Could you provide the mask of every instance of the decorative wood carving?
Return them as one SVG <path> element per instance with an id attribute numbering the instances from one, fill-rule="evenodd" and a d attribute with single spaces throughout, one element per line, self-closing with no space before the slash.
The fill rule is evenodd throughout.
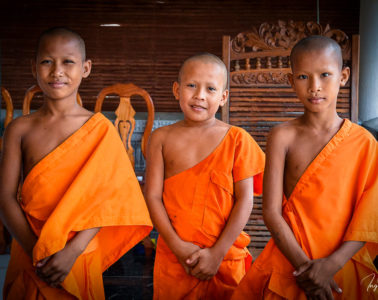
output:
<path id="1" fill-rule="evenodd" d="M 290 49 L 301 39 L 307 36 L 314 35 L 322 35 L 332 38 L 338 42 L 342 49 L 344 59 L 350 58 L 351 43 L 347 35 L 343 31 L 336 29 L 331 29 L 328 23 L 323 29 L 322 25 L 312 21 L 308 22 L 284 21 L 280 20 L 276 23 L 262 23 L 258 30 L 256 27 L 252 27 L 250 31 L 239 33 L 232 41 L 232 50 L 237 53 L 256 52 L 265 50 L 286 49 Z"/>
<path id="2" fill-rule="evenodd" d="M 37 93 L 42 93 L 42 91 L 38 85 L 33 85 L 27 90 L 23 101 L 23 115 L 31 114 L 30 113 L 30 105 L 33 98 Z M 77 95 L 77 102 L 81 107 L 82 105 L 82 100 L 78 92 Z"/>
<path id="3" fill-rule="evenodd" d="M 265 86 L 270 85 L 280 85 L 289 86 L 290 84 L 288 78 L 288 74 L 289 69 L 287 72 L 278 71 L 274 72 L 270 71 L 265 71 L 255 70 L 258 72 L 248 72 L 248 70 L 243 72 L 243 71 L 235 73 L 236 74 L 231 74 L 231 83 L 238 85 L 244 85 L 251 86 L 264 84 Z"/>
<path id="4" fill-rule="evenodd" d="M 127 84 L 117 84 L 104 88 L 98 95 L 95 107 L 95 112 L 101 112 L 103 102 L 106 96 L 110 94 L 116 94 L 120 96 L 120 101 L 115 113 L 117 117 L 114 124 L 119 133 L 133 167 L 135 162 L 134 155 L 133 156 L 134 150 L 131 144 L 131 139 L 135 126 L 135 111 L 132 106 L 130 100 L 132 96 L 137 95 L 142 96 L 146 103 L 148 112 L 148 117 L 141 143 L 142 153 L 145 157 L 145 150 L 147 146 L 149 136 L 152 130 L 154 118 L 154 108 L 152 100 L 149 94 L 144 90 L 131 83 Z"/>

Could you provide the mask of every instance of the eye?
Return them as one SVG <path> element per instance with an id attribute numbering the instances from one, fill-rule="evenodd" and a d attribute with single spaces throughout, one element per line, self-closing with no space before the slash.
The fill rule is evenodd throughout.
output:
<path id="1" fill-rule="evenodd" d="M 212 92 L 215 92 L 216 90 L 216 88 L 212 87 L 208 87 L 208 90 Z"/>
<path id="2" fill-rule="evenodd" d="M 325 72 L 320 75 L 323 77 L 329 77 L 330 75 L 330 73 L 326 72 Z"/>
<path id="3" fill-rule="evenodd" d="M 75 62 L 74 61 L 69 59 L 65 59 L 64 62 L 66 64 L 74 64 Z"/>
<path id="4" fill-rule="evenodd" d="M 301 80 L 306 79 L 309 77 L 306 75 L 298 75 L 297 78 L 299 79 L 303 79 Z"/>
<path id="5" fill-rule="evenodd" d="M 189 83 L 185 86 L 192 88 L 196 87 L 195 86 L 195 84 L 191 83 Z"/>
<path id="6" fill-rule="evenodd" d="M 43 60 L 39 63 L 43 65 L 47 64 L 51 64 L 53 62 L 50 60 L 46 59 L 44 60 Z"/>

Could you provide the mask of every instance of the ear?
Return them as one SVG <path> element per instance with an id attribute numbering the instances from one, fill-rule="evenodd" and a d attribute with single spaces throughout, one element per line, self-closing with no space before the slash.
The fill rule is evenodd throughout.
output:
<path id="1" fill-rule="evenodd" d="M 228 89 L 225 89 L 222 94 L 222 97 L 220 102 L 220 106 L 222 107 L 226 104 L 228 99 L 229 91 Z"/>
<path id="2" fill-rule="evenodd" d="M 36 79 L 37 78 L 36 65 L 36 60 L 34 59 L 32 59 L 31 62 L 32 73 L 34 78 Z"/>
<path id="3" fill-rule="evenodd" d="M 288 73 L 287 76 L 288 76 L 288 80 L 293 89 L 295 89 L 295 87 L 293 75 L 292 73 Z"/>
<path id="4" fill-rule="evenodd" d="M 88 59 L 89 60 L 86 60 L 83 64 L 83 73 L 82 77 L 85 78 L 87 78 L 90 74 L 92 65 L 92 61 Z"/>
<path id="5" fill-rule="evenodd" d="M 179 100 L 179 89 L 180 85 L 176 80 L 173 84 L 172 91 L 174 96 L 176 100 Z"/>
<path id="6" fill-rule="evenodd" d="M 340 86 L 345 86 L 345 85 L 347 82 L 349 78 L 350 74 L 350 68 L 348 67 L 344 67 L 341 72 L 341 75 Z"/>

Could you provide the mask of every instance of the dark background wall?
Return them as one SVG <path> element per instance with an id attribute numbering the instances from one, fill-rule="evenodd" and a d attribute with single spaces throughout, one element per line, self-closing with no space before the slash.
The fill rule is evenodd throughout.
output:
<path id="1" fill-rule="evenodd" d="M 60 1 L 43 0 L 33 1 L 14 1 L 3 2 L 1 9 L 1 85 L 8 89 L 12 97 L 16 109 L 21 109 L 25 90 L 35 83 L 30 70 L 30 61 L 34 54 L 36 41 L 41 31 L 53 26 L 67 26 L 79 32 L 87 43 L 87 55 L 94 62 L 91 76 L 83 82 L 80 91 L 85 106 L 89 109 L 93 110 L 97 94 L 103 87 L 119 82 L 132 82 L 147 90 L 152 96 L 157 111 L 178 111 L 178 106 L 171 95 L 171 86 L 176 77 L 181 62 L 188 56 L 198 52 L 207 51 L 222 56 L 222 35 L 234 35 L 267 21 L 287 20 L 304 21 L 316 21 L 316 0 L 241 0 L 223 1 L 209 0 L 195 1 L 183 0 L 97 1 L 72 0 Z M 350 35 L 358 33 L 359 15 L 359 1 L 320 0 L 320 23 L 324 25 L 328 23 L 334 28 L 338 28 Z M 110 110 L 116 109 L 116 104 L 109 100 L 103 109 Z M 101 27 L 100 24 L 118 23 L 121 27 Z M 144 111 L 145 107 L 137 102 L 136 111 Z M 38 107 L 42 99 L 38 99 L 33 104 L 32 108 Z"/>

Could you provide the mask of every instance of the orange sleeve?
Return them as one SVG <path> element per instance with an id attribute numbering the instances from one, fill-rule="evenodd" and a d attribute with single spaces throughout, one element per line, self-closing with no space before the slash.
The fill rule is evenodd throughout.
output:
<path id="1" fill-rule="evenodd" d="M 378 205 L 378 183 L 377 179 L 378 169 L 378 151 L 377 142 L 374 140 L 369 143 L 367 147 L 367 152 L 359 154 L 361 162 L 359 171 L 362 175 L 360 181 L 356 185 L 363 189 L 362 195 L 356 201 L 352 218 L 345 235 L 344 240 L 346 241 L 351 240 L 378 243 L 378 210 L 376 209 Z"/>
<path id="2" fill-rule="evenodd" d="M 234 159 L 233 174 L 234 182 L 236 182 L 254 176 L 254 194 L 262 194 L 262 185 L 263 173 L 265 161 L 265 155 L 259 146 L 250 134 L 243 129 L 241 127 L 235 138 L 235 144 L 236 142 Z"/>

